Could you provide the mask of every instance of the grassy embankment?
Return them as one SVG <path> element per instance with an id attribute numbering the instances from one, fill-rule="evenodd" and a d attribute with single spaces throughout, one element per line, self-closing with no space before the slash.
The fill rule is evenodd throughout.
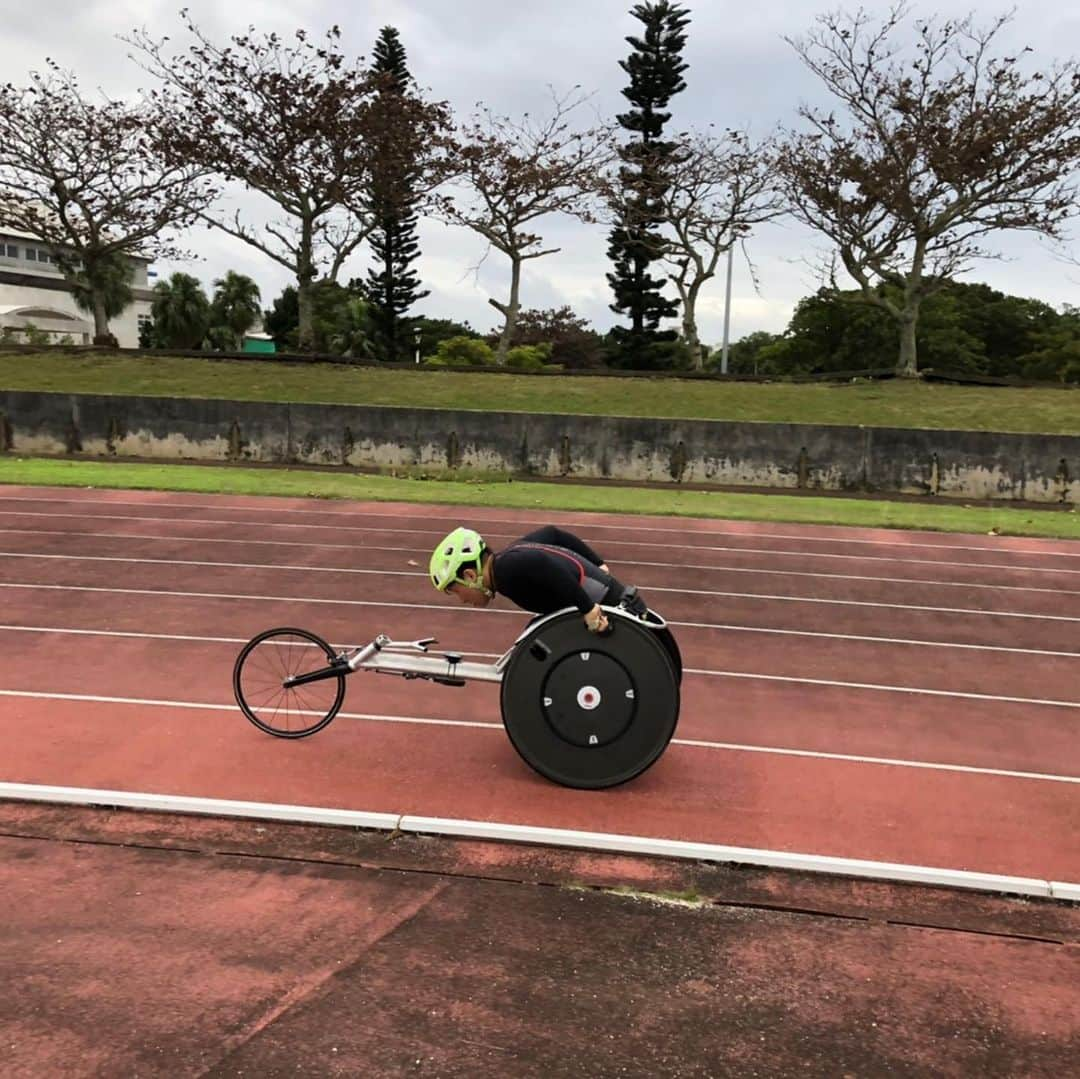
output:
<path id="1" fill-rule="evenodd" d="M 0 355 L 0 388 L 44 391 L 301 401 L 543 412 L 973 429 L 1076 434 L 1080 429 L 1080 392 L 983 388 L 898 382 L 833 385 L 767 385 L 684 381 L 472 375 L 436 371 L 402 372 L 319 364 L 267 364 L 179 358 L 77 357 L 45 353 L 36 355 Z M 449 478 L 447 473 L 432 473 L 426 480 L 305 470 L 0 458 L 0 483 L 48 484 L 441 503 L 467 506 L 657 514 L 1080 538 L 1080 518 L 1075 511 L 1033 510 L 1009 505 L 975 506 L 943 501 L 898 501 L 826 496 L 739 493 L 513 481 L 506 477 Z"/>
<path id="2" fill-rule="evenodd" d="M 154 396 L 203 397 L 260 401 L 295 401 L 528 412 L 954 429 L 1061 434 L 1080 434 L 1080 389 L 1033 389 L 957 386 L 903 380 L 838 384 L 761 384 L 707 381 L 474 374 L 425 369 L 414 372 L 310 363 L 287 364 L 186 358 L 0 353 L 0 389 Z"/>

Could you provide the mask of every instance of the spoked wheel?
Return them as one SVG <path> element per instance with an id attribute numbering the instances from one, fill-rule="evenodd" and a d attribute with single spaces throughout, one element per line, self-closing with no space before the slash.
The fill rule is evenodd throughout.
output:
<path id="1" fill-rule="evenodd" d="M 316 733 L 330 723 L 340 709 L 344 699 L 346 670 L 322 679 L 292 686 L 285 684 L 291 680 L 328 667 L 337 658 L 334 649 L 314 633 L 296 628 L 275 628 L 258 635 L 246 644 L 237 658 L 234 668 L 233 683 L 236 700 L 246 717 L 262 731 L 278 737 L 296 739 Z"/>

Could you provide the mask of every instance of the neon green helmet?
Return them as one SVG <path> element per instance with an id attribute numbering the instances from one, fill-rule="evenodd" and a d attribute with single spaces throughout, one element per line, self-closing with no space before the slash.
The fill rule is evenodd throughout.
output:
<path id="1" fill-rule="evenodd" d="M 482 538 L 475 530 L 463 527 L 459 527 L 447 535 L 436 547 L 431 557 L 429 570 L 433 584 L 439 591 L 445 591 L 453 583 L 469 584 L 459 575 L 466 567 L 475 569 L 479 578 L 481 571 L 481 556 L 486 547 Z"/>

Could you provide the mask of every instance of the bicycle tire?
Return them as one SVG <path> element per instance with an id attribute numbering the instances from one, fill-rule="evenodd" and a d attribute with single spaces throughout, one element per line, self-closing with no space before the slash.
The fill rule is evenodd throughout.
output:
<path id="1" fill-rule="evenodd" d="M 236 658 L 233 673 L 233 688 L 237 703 L 246 718 L 263 732 L 280 738 L 295 739 L 310 736 L 325 728 L 337 714 L 344 700 L 346 672 L 322 682 L 299 688 L 276 688 L 276 683 L 301 672 L 305 656 L 296 654 L 297 639 L 315 647 L 319 651 L 317 666 L 328 664 L 336 658 L 336 653 L 326 641 L 310 631 L 291 627 L 279 627 L 264 631 L 248 641 Z M 285 648 L 287 638 L 293 638 L 293 647 L 288 647 L 288 653 L 268 654 L 260 668 L 253 657 L 263 657 L 268 643 L 276 639 L 276 647 Z M 332 692 L 329 705 L 311 708 L 312 696 L 326 694 L 313 688 L 325 684 Z M 262 713 L 269 712 L 274 719 L 282 714 L 281 704 L 271 707 L 279 698 L 284 705 L 285 727 L 269 721 Z M 315 723 L 292 727 L 293 716 L 298 722 L 310 715 L 319 716 Z M 256 692 L 270 694 L 269 698 L 260 705 L 250 699 Z M 254 673 L 262 682 L 255 682 L 249 677 L 245 687 L 245 675 Z M 296 707 L 289 707 L 294 700 Z"/>

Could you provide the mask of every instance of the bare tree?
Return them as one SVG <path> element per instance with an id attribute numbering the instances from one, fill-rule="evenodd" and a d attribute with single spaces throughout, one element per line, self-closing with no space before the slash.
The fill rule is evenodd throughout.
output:
<path id="1" fill-rule="evenodd" d="M 505 318 L 496 353 L 497 363 L 505 363 L 520 308 L 521 277 L 523 262 L 556 253 L 560 248 L 545 248 L 535 222 L 552 214 L 563 213 L 584 220 L 592 220 L 594 195 L 600 173 L 611 154 L 609 130 L 601 125 L 589 129 L 571 130 L 569 115 L 587 99 L 573 92 L 562 97 L 554 96 L 554 107 L 548 119 L 535 120 L 526 113 L 519 122 L 485 111 L 460 130 L 455 191 L 444 194 L 440 201 L 441 215 L 449 222 L 474 230 L 511 261 L 510 291 L 506 303 L 491 297 L 488 302 Z"/>
<path id="2" fill-rule="evenodd" d="M 1080 157 L 1080 70 L 1074 60 L 1044 70 L 1022 71 L 1020 55 L 991 56 L 991 48 L 1008 15 L 979 30 L 969 19 L 916 22 L 915 57 L 906 59 L 896 41 L 908 9 L 901 3 L 876 27 L 864 12 L 822 16 L 806 39 L 788 41 L 846 110 L 846 120 L 806 105 L 799 110 L 811 130 L 789 135 L 778 162 L 795 216 L 834 242 L 843 266 L 860 287 L 863 300 L 883 308 L 897 321 L 900 334 L 898 374 L 917 375 L 915 332 L 921 302 L 976 259 L 994 256 L 981 245 L 989 233 L 1022 229 L 1060 240 L 1066 220 L 1077 210 L 1074 170 Z"/>
<path id="3" fill-rule="evenodd" d="M 666 227 L 661 239 L 664 261 L 675 269 L 669 275 L 682 301 L 682 336 L 693 355 L 696 368 L 703 367 L 703 352 L 697 331 L 696 306 L 702 287 L 714 277 L 720 257 L 738 240 L 747 236 L 755 225 L 774 218 L 784 211 L 786 205 L 776 180 L 772 150 L 768 141 L 755 145 L 744 132 L 729 130 L 721 136 L 704 133 L 680 135 L 670 174 L 669 187 L 662 200 L 662 217 Z"/>
<path id="4" fill-rule="evenodd" d="M 49 62 L 45 74 L 33 73 L 28 87 L 0 86 L 0 221 L 51 246 L 59 267 L 93 311 L 96 343 L 112 342 L 108 322 L 118 266 L 133 254 L 156 259 L 183 256 L 167 232 L 189 226 L 214 197 L 213 187 L 196 167 L 166 163 L 162 156 L 153 117 L 143 105 L 110 100 L 87 101 L 74 75 Z"/>
<path id="5" fill-rule="evenodd" d="M 387 80 L 356 63 L 347 63 L 340 50 L 340 31 L 335 25 L 320 44 L 311 43 L 301 29 L 290 46 L 273 33 L 257 38 L 252 28 L 223 47 L 208 40 L 184 12 L 186 27 L 196 40 L 186 54 L 170 58 L 143 30 L 126 39 L 140 52 L 145 68 L 162 82 L 154 98 L 172 125 L 170 149 L 178 160 L 195 162 L 266 197 L 284 217 L 258 228 L 243 221 L 239 210 L 229 219 L 207 215 L 207 222 L 263 252 L 296 276 L 299 307 L 299 340 L 302 350 L 314 345 L 312 290 L 316 280 L 335 282 L 343 265 L 376 225 L 369 194 L 372 163 L 378 154 L 383 173 L 417 176 L 417 165 L 450 122 L 444 105 L 428 103 L 410 91 L 379 94 Z"/>

